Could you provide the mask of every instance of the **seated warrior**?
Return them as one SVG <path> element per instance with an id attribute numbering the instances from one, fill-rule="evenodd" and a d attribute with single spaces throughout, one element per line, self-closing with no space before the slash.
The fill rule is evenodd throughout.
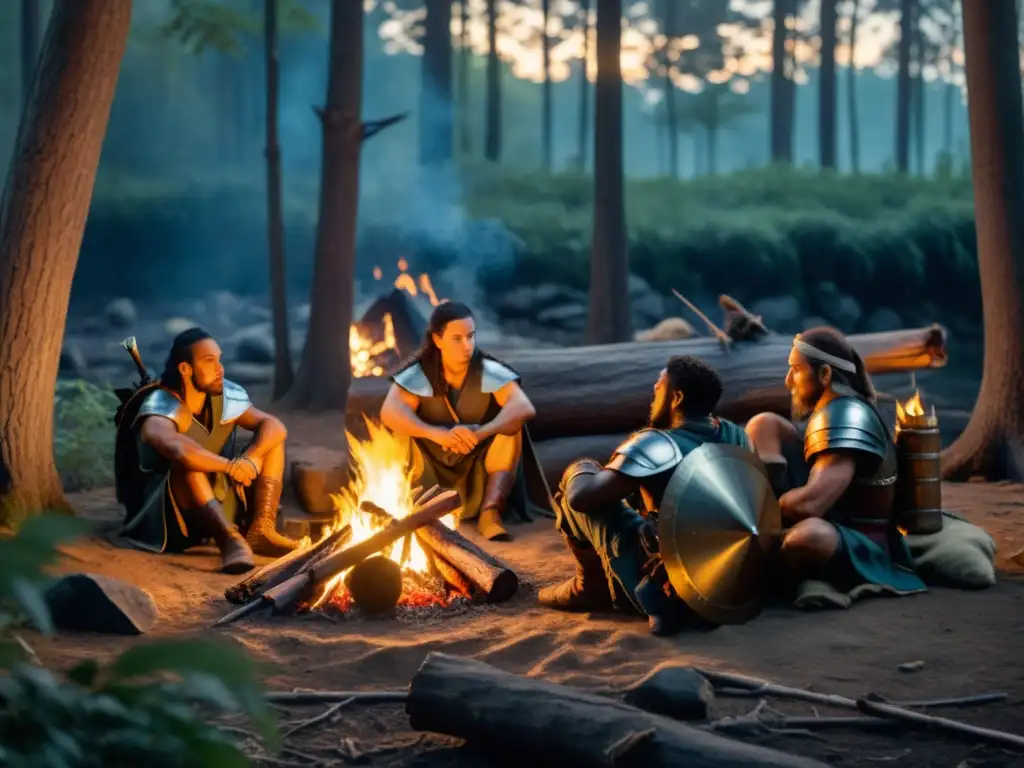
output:
<path id="1" fill-rule="evenodd" d="M 123 534 L 142 548 L 157 552 L 179 552 L 211 538 L 220 550 L 222 572 L 240 574 L 254 567 L 253 553 L 277 557 L 295 548 L 298 543 L 277 533 L 276 526 L 285 460 L 286 429 L 280 420 L 253 407 L 244 388 L 224 378 L 220 347 L 208 332 L 194 327 L 176 336 L 158 383 L 139 392 L 137 413 L 126 412 L 119 429 L 119 445 L 126 440 L 135 450 L 120 454 L 118 492 L 127 509 Z M 249 446 L 239 453 L 234 452 L 237 427 L 256 433 Z M 232 514 L 238 507 L 245 507 L 244 515 Z M 246 531 L 244 538 L 236 522 L 241 522 Z"/>
<path id="2" fill-rule="evenodd" d="M 566 468 L 556 497 L 558 518 L 556 524 L 576 562 L 576 574 L 566 582 L 539 590 L 539 603 L 555 609 L 584 612 L 619 607 L 648 613 L 653 632 L 664 633 L 673 622 L 668 618 L 684 605 L 677 599 L 678 607 L 666 609 L 664 597 L 651 598 L 664 593 L 664 576 L 649 572 L 658 548 L 655 526 L 646 517 L 657 513 L 672 474 L 689 453 L 705 443 L 729 444 L 750 448 L 744 431 L 732 422 L 712 416 L 724 389 L 715 370 L 694 356 L 671 357 L 655 383 L 648 427 L 633 434 L 616 449 L 605 467 L 591 459 L 581 459 Z"/>
<path id="3" fill-rule="evenodd" d="M 524 451 L 525 425 L 535 414 L 534 407 L 520 385 L 518 373 L 477 348 L 475 320 L 471 310 L 462 303 L 447 301 L 433 309 L 421 348 L 394 376 L 380 414 L 383 424 L 396 433 L 410 437 L 413 447 L 413 473 L 421 487 L 437 485 L 459 491 L 463 502 L 459 520 L 477 519 L 478 531 L 489 540 L 510 539 L 502 521 L 509 498 L 516 483 Z"/>
<path id="4" fill-rule="evenodd" d="M 785 383 L 791 394 L 793 418 L 797 423 L 807 419 L 805 428 L 771 412 L 757 415 L 746 425 L 747 434 L 771 476 L 786 527 L 780 549 L 786 582 L 808 578 L 826 581 L 845 592 L 862 583 L 874 583 L 897 595 L 924 591 L 925 586 L 913 571 L 909 552 L 892 516 L 898 462 L 894 443 L 876 408 L 876 393 L 860 356 L 838 330 L 822 326 L 796 336 L 789 357 L 789 369 Z"/>

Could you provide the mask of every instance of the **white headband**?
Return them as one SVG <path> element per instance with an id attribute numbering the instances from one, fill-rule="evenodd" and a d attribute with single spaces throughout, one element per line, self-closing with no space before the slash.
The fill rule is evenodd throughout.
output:
<path id="1" fill-rule="evenodd" d="M 820 360 L 830 365 L 838 370 L 853 374 L 856 374 L 856 366 L 853 362 L 845 360 L 820 350 L 815 347 L 795 338 L 793 344 L 795 348 L 808 357 Z"/>

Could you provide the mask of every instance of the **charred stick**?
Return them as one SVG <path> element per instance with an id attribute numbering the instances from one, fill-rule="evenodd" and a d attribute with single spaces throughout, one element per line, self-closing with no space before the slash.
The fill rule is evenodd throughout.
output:
<path id="1" fill-rule="evenodd" d="M 416 491 L 414 489 L 414 511 L 428 502 L 442 492 L 441 486 L 437 484 L 422 492 L 417 495 Z"/>
<path id="2" fill-rule="evenodd" d="M 408 696 L 408 691 L 337 691 L 315 690 L 296 690 L 294 691 L 280 691 L 267 693 L 266 700 L 271 703 L 308 704 L 345 701 L 350 699 L 360 703 L 378 703 L 405 702 Z"/>
<path id="3" fill-rule="evenodd" d="M 899 708 L 892 705 L 869 701 L 865 699 L 857 699 L 856 707 L 865 714 L 878 716 L 944 731 L 948 733 L 1024 750 L 1024 737 L 1011 733 L 975 726 L 950 719 Z"/>

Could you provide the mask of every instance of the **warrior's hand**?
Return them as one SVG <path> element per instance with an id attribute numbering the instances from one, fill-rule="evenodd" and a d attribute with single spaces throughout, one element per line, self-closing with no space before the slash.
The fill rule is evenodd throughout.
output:
<path id="1" fill-rule="evenodd" d="M 229 463 L 226 474 L 235 482 L 244 486 L 248 487 L 259 474 L 254 462 L 244 457 L 233 460 Z"/>
<path id="2" fill-rule="evenodd" d="M 442 430 L 438 432 L 434 441 L 446 451 L 460 455 L 465 455 L 471 452 L 474 446 L 462 435 L 456 430 L 464 430 L 470 432 L 466 427 L 457 426 L 449 430 Z"/>
<path id="3" fill-rule="evenodd" d="M 450 430 L 452 434 L 456 436 L 462 443 L 465 448 L 467 453 L 474 450 L 479 443 L 479 438 L 473 430 L 466 426 L 462 425 L 457 425 Z"/>

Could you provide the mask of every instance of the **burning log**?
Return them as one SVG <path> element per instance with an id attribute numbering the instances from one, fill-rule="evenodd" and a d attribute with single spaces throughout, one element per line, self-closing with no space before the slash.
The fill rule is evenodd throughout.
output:
<path id="1" fill-rule="evenodd" d="M 442 579 L 452 590 L 466 598 L 471 598 L 473 586 L 460 571 L 445 560 L 439 555 L 427 548 L 426 552 L 430 569 L 434 574 Z"/>
<path id="2" fill-rule="evenodd" d="M 749 768 L 822 768 L 824 764 L 814 760 L 732 740 L 630 706 L 618 701 L 549 682 L 512 675 L 480 661 L 430 652 L 412 680 L 405 708 L 414 729 L 446 734 L 484 746 L 518 764 L 559 762 L 574 766 L 655 765 L 670 768 L 705 768 L 724 766 L 745 766 Z"/>
<path id="3" fill-rule="evenodd" d="M 761 411 L 789 412 L 790 397 L 784 385 L 792 338 L 772 335 L 755 342 L 732 343 L 726 351 L 715 339 L 700 338 L 660 343 L 635 343 L 555 349 L 511 350 L 503 359 L 521 374 L 525 387 L 538 413 L 529 428 L 534 439 L 594 434 L 628 433 L 645 423 L 651 399 L 651 387 L 670 355 L 695 354 L 716 367 L 726 389 L 718 410 L 720 415 L 740 422 Z M 849 336 L 849 340 L 864 358 L 868 372 L 873 375 L 939 367 L 947 362 L 946 331 L 938 325 L 924 328 Z M 349 400 L 349 419 L 356 423 L 365 415 L 376 415 L 390 384 L 387 379 L 370 377 L 354 380 Z"/>
<path id="4" fill-rule="evenodd" d="M 352 529 L 347 525 L 328 535 L 312 546 L 294 550 L 266 565 L 240 582 L 225 590 L 225 599 L 232 604 L 241 605 L 256 597 L 262 592 L 275 586 L 304 570 L 321 556 L 331 551 L 338 546 L 343 546 L 352 538 Z"/>

